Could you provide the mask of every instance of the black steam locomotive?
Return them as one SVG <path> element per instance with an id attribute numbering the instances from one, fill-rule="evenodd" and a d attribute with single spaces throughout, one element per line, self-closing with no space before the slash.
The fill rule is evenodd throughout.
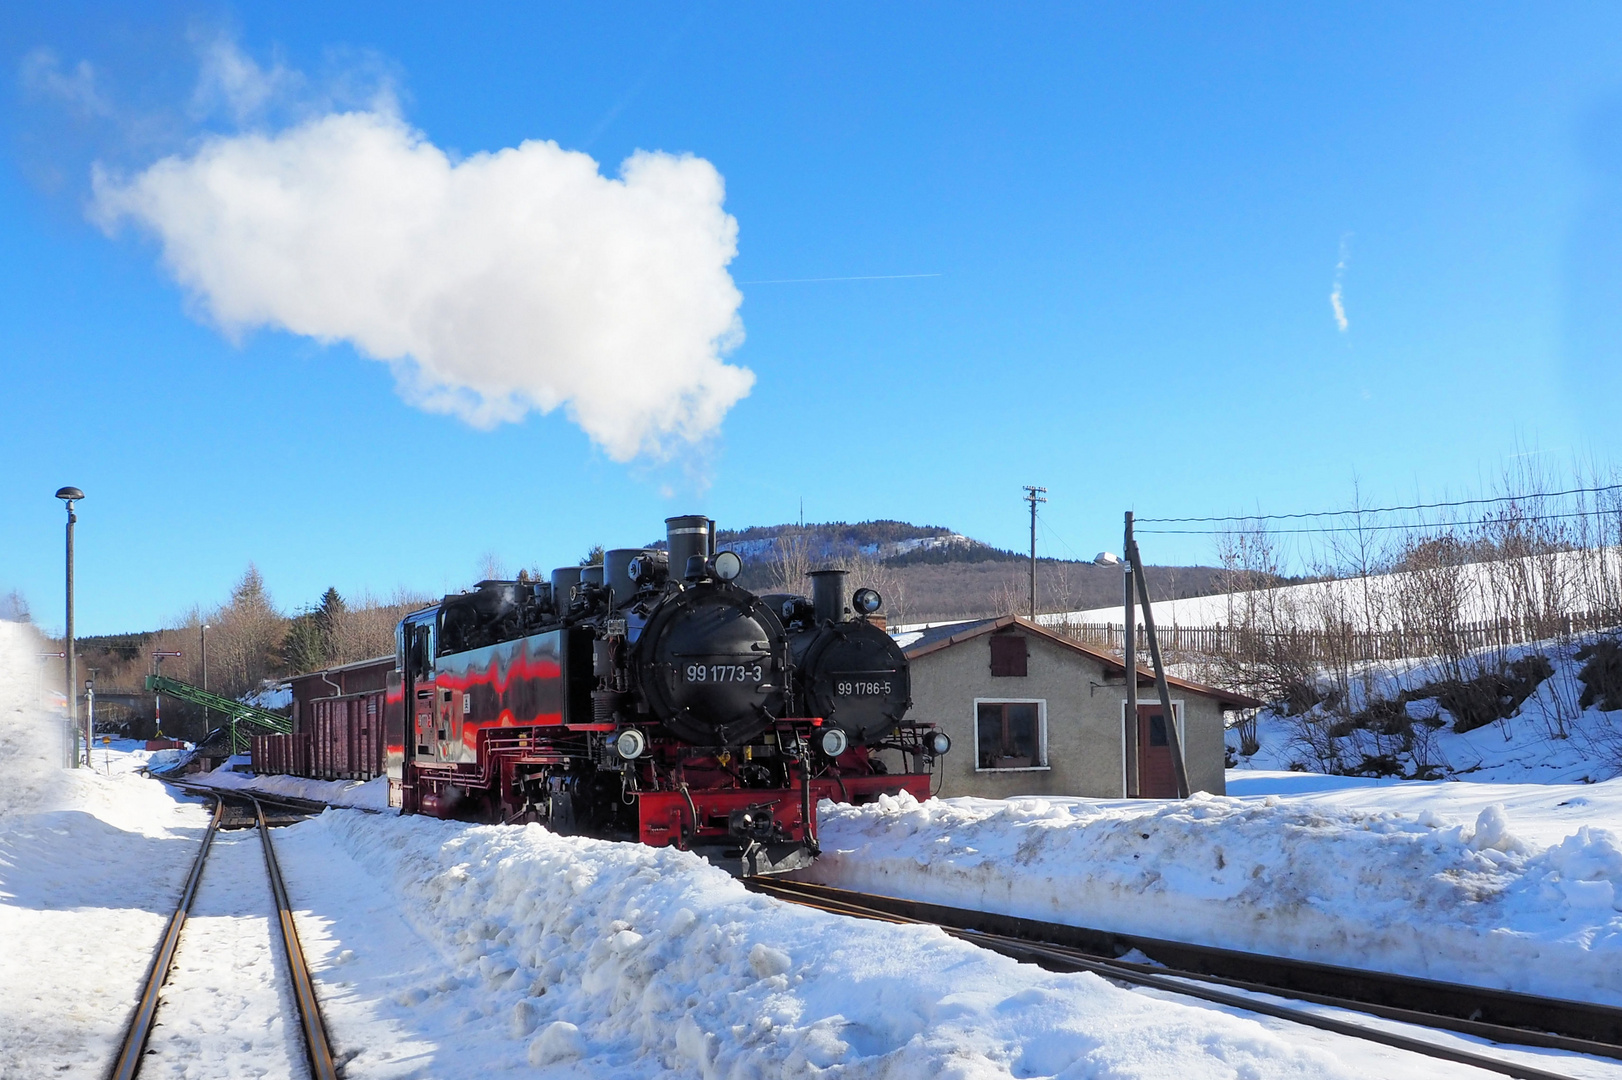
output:
<path id="1" fill-rule="evenodd" d="M 872 589 L 858 589 L 846 605 L 842 569 L 813 572 L 811 595 L 755 594 L 735 584 L 744 564 L 735 552 L 714 550 L 714 523 L 701 515 L 667 519 L 667 549 L 610 549 L 600 565 L 556 569 L 548 581 L 488 581 L 405 618 L 397 630 L 397 663 L 386 697 L 386 759 L 392 795 L 404 812 L 503 822 L 537 821 L 559 830 L 696 849 L 741 873 L 775 872 L 805 865 L 818 852 L 815 809 L 820 798 L 859 803 L 904 790 L 927 799 L 932 765 L 951 745 L 943 732 L 904 719 L 911 703 L 908 661 L 874 618 L 883 601 Z"/>

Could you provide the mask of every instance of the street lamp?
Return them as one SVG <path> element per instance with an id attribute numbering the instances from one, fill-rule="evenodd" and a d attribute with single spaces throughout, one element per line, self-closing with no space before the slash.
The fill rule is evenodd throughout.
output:
<path id="1" fill-rule="evenodd" d="M 68 726 L 77 741 L 76 708 L 77 691 L 76 664 L 74 645 L 74 526 L 76 519 L 73 503 L 86 497 L 78 487 L 64 486 L 54 494 L 65 502 L 67 515 L 66 530 L 66 620 L 63 650 L 65 654 L 66 715 Z M 84 733 L 87 760 L 90 746 L 90 731 Z M 75 744 L 73 768 L 79 766 L 78 750 Z"/>

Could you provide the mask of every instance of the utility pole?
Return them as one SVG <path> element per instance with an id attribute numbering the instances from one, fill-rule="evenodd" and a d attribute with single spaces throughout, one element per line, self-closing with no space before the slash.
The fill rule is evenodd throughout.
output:
<path id="1" fill-rule="evenodd" d="M 1029 584 L 1029 617 L 1034 622 L 1037 614 L 1036 595 L 1036 528 L 1038 503 L 1044 503 L 1048 501 L 1044 496 L 1048 489 L 1044 487 L 1026 485 L 1024 498 L 1030 505 L 1030 561 Z"/>
<path id="2" fill-rule="evenodd" d="M 1138 697 L 1135 630 L 1135 594 L 1133 574 L 1133 562 L 1130 555 L 1134 542 L 1133 531 L 1133 511 L 1127 511 L 1124 518 L 1123 565 L 1124 597 L 1124 662 L 1126 677 L 1126 703 L 1124 721 L 1124 754 L 1126 766 L 1125 795 L 1129 798 L 1140 797 Z"/>
<path id="3" fill-rule="evenodd" d="M 1177 729 L 1151 604 L 1146 577 L 1139 550 L 1134 539 L 1128 546 L 1127 554 L 1136 579 L 1137 592 L 1143 608 L 1146 636 L 1149 645 L 1154 672 L 1156 688 L 1166 729 L 1169 749 L 1171 753 L 1178 798 L 1189 798 L 1190 791 L 1181 737 Z"/>
<path id="4" fill-rule="evenodd" d="M 76 673 L 74 611 L 74 527 L 76 520 L 73 503 L 86 497 L 77 487 L 65 486 L 56 491 L 56 497 L 64 501 L 67 513 L 66 536 L 66 605 L 64 643 L 65 661 L 66 719 L 69 730 L 74 731 L 73 767 L 78 768 L 76 708 L 78 690 Z M 84 733 L 86 765 L 89 761 L 90 737 L 88 730 Z"/>

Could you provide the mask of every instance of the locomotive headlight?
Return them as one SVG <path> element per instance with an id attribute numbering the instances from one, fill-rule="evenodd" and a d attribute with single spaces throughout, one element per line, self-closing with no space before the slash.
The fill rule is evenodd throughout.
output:
<path id="1" fill-rule="evenodd" d="M 633 760 L 641 756 L 647 747 L 647 738 L 639 729 L 629 728 L 619 731 L 614 741 L 615 752 L 623 759 L 627 761 Z"/>
<path id="2" fill-rule="evenodd" d="M 951 739 L 943 732 L 936 731 L 926 737 L 925 744 L 929 753 L 934 756 L 944 756 L 951 748 Z"/>
<path id="3" fill-rule="evenodd" d="M 829 758 L 836 758 L 843 754 L 848 747 L 849 741 L 845 732 L 838 728 L 831 728 L 824 731 L 820 736 L 819 745 L 822 753 Z"/>
<path id="4" fill-rule="evenodd" d="M 857 613 L 864 615 L 870 615 L 878 611 L 882 604 L 882 596 L 875 590 L 868 587 L 856 590 L 852 598 L 852 606 Z"/>
<path id="5" fill-rule="evenodd" d="M 742 558 L 732 551 L 723 551 L 716 554 L 711 561 L 711 570 L 714 576 L 721 581 L 728 582 L 732 581 L 740 575 L 743 568 Z"/>

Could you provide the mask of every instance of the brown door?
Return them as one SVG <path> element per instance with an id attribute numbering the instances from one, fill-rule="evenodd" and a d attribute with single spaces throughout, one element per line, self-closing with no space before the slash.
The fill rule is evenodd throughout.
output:
<path id="1" fill-rule="evenodd" d="M 1157 703 L 1138 705 L 1139 729 L 1138 739 L 1139 751 L 1140 795 L 1149 798 L 1175 798 L 1178 794 L 1167 723 L 1162 706 Z"/>

